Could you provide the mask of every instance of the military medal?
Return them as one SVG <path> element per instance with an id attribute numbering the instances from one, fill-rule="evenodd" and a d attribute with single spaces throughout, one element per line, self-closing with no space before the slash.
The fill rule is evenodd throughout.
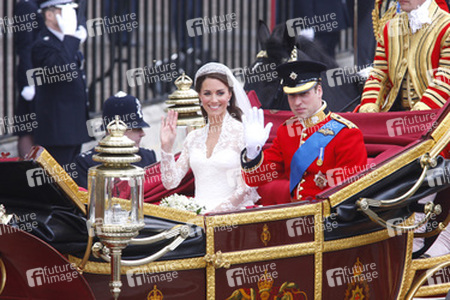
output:
<path id="1" fill-rule="evenodd" d="M 327 128 L 323 129 L 324 128 L 318 130 L 318 132 L 319 132 L 326 136 L 329 135 L 334 135 L 334 133 L 331 129 Z"/>
<path id="2" fill-rule="evenodd" d="M 316 163 L 317 163 L 318 166 L 322 166 L 323 164 L 323 159 L 324 149 L 322 146 L 320 149 L 319 157 Z"/>
<path id="3" fill-rule="evenodd" d="M 314 181 L 316 184 L 320 189 L 324 189 L 327 185 L 327 180 L 325 175 L 320 171 L 315 175 L 314 180 Z"/>

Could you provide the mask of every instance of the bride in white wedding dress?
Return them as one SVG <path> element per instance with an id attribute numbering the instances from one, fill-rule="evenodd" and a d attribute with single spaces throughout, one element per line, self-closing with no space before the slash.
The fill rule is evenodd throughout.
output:
<path id="1" fill-rule="evenodd" d="M 172 150 L 176 135 L 177 112 L 169 111 L 166 118 L 162 118 L 160 135 L 161 141 L 161 176 L 163 185 L 167 189 L 172 189 L 177 187 L 190 168 L 193 172 L 195 180 L 195 200 L 209 212 L 229 211 L 243 208 L 253 205 L 259 198 L 255 188 L 248 187 L 244 182 L 241 175 L 240 157 L 241 151 L 245 148 L 243 134 L 243 126 L 241 122 L 242 111 L 250 110 L 250 102 L 240 84 L 225 65 L 217 63 L 208 63 L 199 69 L 195 77 L 195 88 L 198 93 L 203 115 L 207 122 L 206 126 L 189 133 L 186 138 L 179 159 L 175 162 Z"/>

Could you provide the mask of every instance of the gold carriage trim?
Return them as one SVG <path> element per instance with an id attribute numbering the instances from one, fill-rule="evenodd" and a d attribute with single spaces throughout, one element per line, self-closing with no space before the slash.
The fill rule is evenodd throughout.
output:
<path id="1" fill-rule="evenodd" d="M 421 259 L 417 259 L 413 260 L 411 269 L 415 271 L 419 270 L 422 270 L 432 268 L 437 265 L 446 261 L 450 261 L 450 254 L 449 254 L 441 256 Z"/>
<path id="2" fill-rule="evenodd" d="M 322 213 L 323 217 L 329 217 L 331 214 L 331 209 L 330 204 L 328 200 L 324 200 L 323 202 L 322 200 Z"/>
<path id="3" fill-rule="evenodd" d="M 421 286 L 415 295 L 416 297 L 431 296 L 446 294 L 449 292 L 450 288 L 450 283 L 444 283 L 446 284 L 442 284 L 430 286 Z"/>
<path id="4" fill-rule="evenodd" d="M 207 278 L 207 299 L 214 300 L 215 298 L 215 267 L 213 264 L 209 263 L 208 262 L 206 270 Z M 215 255 L 214 234 L 214 227 L 209 225 L 206 229 L 206 255 L 211 255 L 209 256 Z M 208 217 L 205 217 L 205 221 L 208 221 Z"/>
<path id="5" fill-rule="evenodd" d="M 411 266 L 409 270 L 409 274 L 406 276 L 409 280 L 409 284 L 406 286 L 411 286 L 416 273 L 419 270 L 423 270 L 430 269 L 442 263 L 450 260 L 450 254 L 441 256 L 421 259 L 412 260 Z M 418 290 L 415 296 L 421 297 L 426 296 L 430 296 L 447 293 L 450 288 L 450 283 L 441 284 L 430 286 L 421 286 Z"/>
<path id="6" fill-rule="evenodd" d="M 288 219 L 303 216 L 314 215 L 317 211 L 317 207 L 323 205 L 320 203 L 316 204 L 311 204 L 305 205 L 291 206 L 284 208 L 275 208 L 268 210 L 251 211 L 251 212 L 234 213 L 222 215 L 218 215 L 206 216 L 206 224 L 210 227 L 216 227 L 228 225 L 231 223 L 235 225 L 249 224 L 270 221 L 274 221 Z"/>
<path id="7" fill-rule="evenodd" d="M 226 253 L 222 253 L 223 260 L 229 261 L 231 265 L 238 264 L 263 261 L 278 259 L 288 258 L 298 256 L 313 255 L 316 250 L 316 242 L 310 242 L 306 243 L 303 243 L 271 247 L 239 251 L 230 252 Z"/>
<path id="8" fill-rule="evenodd" d="M 165 270 L 161 272 L 178 271 L 197 269 L 202 269 L 206 267 L 206 263 L 203 257 L 199 257 L 197 258 L 183 259 L 177 260 L 159 261 L 151 262 L 147 264 L 136 266 L 121 266 L 121 274 L 125 275 L 127 271 L 139 269 L 146 270 L 144 269 L 155 270 Z M 111 273 L 111 268 L 110 263 L 102 262 L 98 262 L 88 261 L 86 265 L 83 269 L 83 273 L 102 274 L 106 274 L 106 275 Z M 83 259 L 70 255 L 68 257 L 69 262 L 79 265 Z"/>
<path id="9" fill-rule="evenodd" d="M 314 236 L 316 249 L 315 250 L 314 262 L 315 266 L 314 291 L 315 299 L 320 300 L 322 299 L 322 289 L 323 267 L 323 254 L 324 248 L 323 250 L 324 236 L 324 230 L 314 230 Z M 315 208 L 316 209 L 315 214 L 322 216 L 321 221 L 322 223 L 324 215 L 325 217 L 324 211 L 325 211 L 324 207 L 328 207 L 328 214 L 329 212 L 329 205 L 328 201 L 324 202 L 318 204 Z"/>
<path id="10" fill-rule="evenodd" d="M 87 203 L 87 194 L 80 193 L 77 185 L 74 181 L 69 175 L 57 162 L 49 153 L 45 148 L 42 148 L 42 152 L 37 156 L 36 160 L 44 169 L 54 180 L 63 190 L 70 198 L 77 207 L 86 215 L 86 208 L 83 202 Z"/>
<path id="11" fill-rule="evenodd" d="M 435 141 L 438 141 L 443 138 L 445 134 L 449 131 L 450 125 L 450 114 L 447 114 L 446 116 L 438 126 L 433 132 L 431 136 L 432 136 Z M 447 143 L 449 142 L 447 139 Z"/>
<path id="12" fill-rule="evenodd" d="M 169 207 L 164 207 L 148 203 L 144 203 L 144 215 L 152 216 L 162 218 L 173 220 L 181 222 L 194 224 L 200 227 L 205 228 L 203 217 L 193 212 L 182 210 L 177 209 Z"/>
<path id="13" fill-rule="evenodd" d="M 389 239 L 390 237 L 388 233 L 387 229 L 382 230 L 362 235 L 341 239 L 330 241 L 325 241 L 323 244 L 323 252 L 330 252 L 348 249 L 363 246 L 374 243 Z M 407 222 L 412 222 L 414 215 L 407 219 Z"/>
<path id="14" fill-rule="evenodd" d="M 338 191 L 329 197 L 331 205 L 334 207 L 353 195 L 376 183 L 406 165 L 412 162 L 431 149 L 435 143 L 433 140 L 427 140 L 412 148 L 407 152 L 397 157 L 392 161 L 372 171 L 363 177 Z"/>
<path id="15" fill-rule="evenodd" d="M 175 221 L 193 224 L 203 228 L 205 227 L 204 223 L 203 216 L 197 214 L 189 211 L 181 210 L 169 207 L 164 207 L 148 203 L 144 203 L 144 215 L 149 216 L 157 217 L 172 220 L 170 221 Z M 128 200 L 118 198 L 114 198 L 121 206 L 127 209 L 131 209 L 131 202 Z"/>
<path id="16" fill-rule="evenodd" d="M 411 274 L 410 269 L 411 271 L 412 251 L 414 235 L 414 232 L 410 231 L 409 231 L 405 233 L 403 233 L 408 235 L 406 252 L 404 268 L 403 269 L 402 276 L 402 280 L 400 288 L 399 293 L 398 292 L 399 298 L 397 299 L 404 299 L 410 287 L 413 280 L 412 276 L 410 277 Z M 414 217 L 414 213 L 412 216 L 402 223 L 412 222 Z"/>

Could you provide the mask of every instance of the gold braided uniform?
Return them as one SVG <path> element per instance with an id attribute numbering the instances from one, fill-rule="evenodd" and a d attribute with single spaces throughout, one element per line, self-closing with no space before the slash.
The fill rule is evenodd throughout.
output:
<path id="1" fill-rule="evenodd" d="M 404 12 L 396 15 L 384 27 L 382 36 L 378 43 L 374 61 L 374 68 L 366 82 L 362 97 L 360 112 L 385 112 L 390 110 L 399 93 L 401 93 L 403 108 L 416 110 L 440 108 L 444 105 L 450 95 L 450 14 L 441 9 L 433 0 L 428 9 L 432 23 L 424 25 L 413 35 L 409 26 L 408 14 Z"/>

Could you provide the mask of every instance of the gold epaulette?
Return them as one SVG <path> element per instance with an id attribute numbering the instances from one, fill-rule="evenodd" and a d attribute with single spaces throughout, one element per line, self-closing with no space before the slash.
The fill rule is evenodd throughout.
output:
<path id="1" fill-rule="evenodd" d="M 386 12 L 380 14 L 380 10 L 382 5 L 384 1 L 382 0 L 375 0 L 374 10 L 372 12 L 372 20 L 374 35 L 378 43 L 382 40 L 383 30 L 387 22 L 393 18 L 396 14 L 396 5 L 393 5 L 386 10 Z"/>
<path id="2" fill-rule="evenodd" d="M 298 121 L 298 117 L 296 116 L 294 116 L 286 120 L 281 124 L 283 125 L 287 125 L 287 122 L 291 121 L 289 120 L 297 119 Z"/>
<path id="3" fill-rule="evenodd" d="M 342 117 L 341 116 L 334 113 L 331 113 L 331 118 L 345 125 L 349 128 L 351 129 L 354 128 L 358 128 L 354 123 Z"/>

